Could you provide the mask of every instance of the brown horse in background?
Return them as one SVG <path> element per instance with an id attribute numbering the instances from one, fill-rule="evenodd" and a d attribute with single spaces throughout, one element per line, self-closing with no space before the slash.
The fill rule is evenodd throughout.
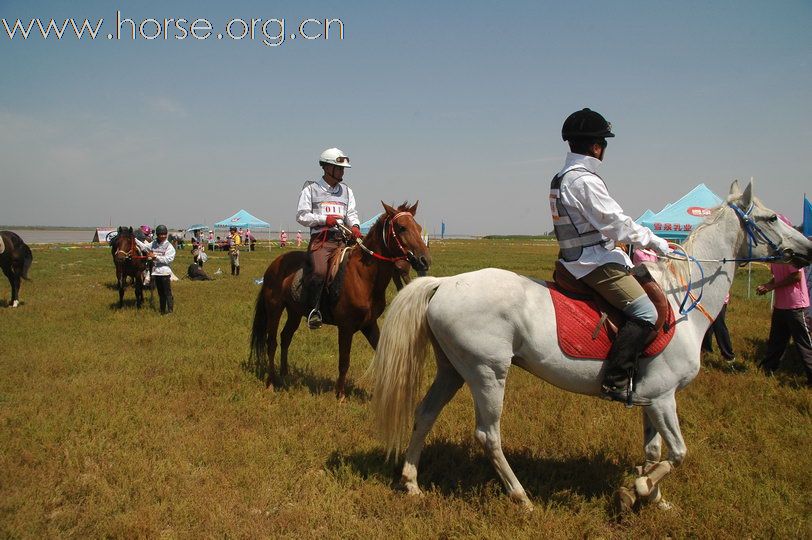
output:
<path id="1" fill-rule="evenodd" d="M 144 272 L 147 267 L 147 257 L 142 255 L 137 246 L 132 227 L 123 227 L 119 226 L 116 237 L 111 242 L 111 250 L 116 270 L 116 276 L 119 295 L 119 308 L 123 307 L 127 276 L 132 277 L 134 285 L 136 301 L 136 307 L 140 308 L 143 302 L 143 292 Z"/>
<path id="2" fill-rule="evenodd" d="M 403 276 L 404 260 L 420 275 L 425 275 L 430 263 L 430 255 L 421 235 L 421 228 L 414 219 L 418 203 L 410 207 L 406 203 L 396 209 L 382 203 L 386 212 L 375 222 L 362 242 L 352 248 L 344 267 L 332 284 L 328 283 L 322 296 L 321 307 L 324 322 L 338 327 L 339 355 L 339 373 L 335 390 L 338 399 L 343 400 L 353 335 L 360 330 L 374 349 L 377 345 L 379 337 L 378 319 L 386 306 L 385 294 L 388 285 L 393 278 Z M 299 287 L 303 268 L 307 259 L 307 252 L 297 251 L 280 255 L 269 266 L 264 275 L 263 285 L 257 299 L 251 339 L 251 357 L 260 363 L 267 353 L 267 387 L 279 386 L 288 373 L 288 350 L 294 334 L 308 310 L 298 299 L 294 290 Z M 276 376 L 274 361 L 277 344 L 277 333 L 283 310 L 287 312 L 287 320 L 281 333 L 280 379 Z"/>
<path id="3" fill-rule="evenodd" d="M 8 305 L 16 308 L 19 304 L 19 292 L 21 284 L 21 279 L 29 280 L 28 276 L 28 272 L 33 261 L 33 256 L 30 249 L 16 233 L 9 231 L 0 231 L 0 267 L 8 279 L 11 287 L 11 300 Z"/>

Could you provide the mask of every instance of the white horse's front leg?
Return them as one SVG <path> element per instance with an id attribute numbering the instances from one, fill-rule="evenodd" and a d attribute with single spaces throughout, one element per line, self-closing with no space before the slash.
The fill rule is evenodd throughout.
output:
<path id="1" fill-rule="evenodd" d="M 658 487 L 659 482 L 684 460 L 687 450 L 680 430 L 675 397 L 673 394 L 667 398 L 659 400 L 645 409 L 644 430 L 646 438 L 646 465 L 640 469 L 641 475 L 635 482 L 636 494 L 650 502 L 658 502 L 663 508 L 669 505 L 661 500 L 661 494 Z M 664 438 L 669 448 L 669 459 L 665 461 L 659 461 L 660 453 L 660 435 Z M 657 433 L 649 438 L 650 433 L 649 426 L 653 427 Z"/>

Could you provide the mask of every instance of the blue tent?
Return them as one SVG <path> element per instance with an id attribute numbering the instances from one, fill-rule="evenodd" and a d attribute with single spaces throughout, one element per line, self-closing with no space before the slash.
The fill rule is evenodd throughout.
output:
<path id="1" fill-rule="evenodd" d="M 712 209 L 722 204 L 722 199 L 703 184 L 699 184 L 695 188 L 678 200 L 668 205 L 661 211 L 645 218 L 641 217 L 639 223 L 648 228 L 661 237 L 670 239 L 683 240 L 710 214 Z"/>
<path id="2" fill-rule="evenodd" d="M 808 237 L 812 236 L 812 205 L 804 194 L 803 224 L 803 234 Z"/>
<path id="3" fill-rule="evenodd" d="M 639 217 L 635 220 L 635 223 L 640 224 L 644 219 L 648 219 L 656 214 L 651 210 L 650 209 L 646 209 L 644 213 Z"/>
<path id="4" fill-rule="evenodd" d="M 379 213 L 372 218 L 360 224 L 360 227 L 362 234 L 367 235 L 370 229 L 375 223 L 382 214 L 383 213 Z"/>
<path id="5" fill-rule="evenodd" d="M 257 218 L 245 210 L 242 209 L 230 217 L 214 224 L 214 228 L 220 228 L 239 227 L 246 228 L 270 228 L 270 224 Z"/>
<path id="6" fill-rule="evenodd" d="M 254 230 L 255 231 L 258 229 L 267 229 L 269 244 L 269 250 L 271 245 L 271 232 L 269 223 L 257 218 L 245 210 L 242 209 L 230 217 L 214 224 L 214 229 L 227 229 L 230 227 L 235 227 Z"/>

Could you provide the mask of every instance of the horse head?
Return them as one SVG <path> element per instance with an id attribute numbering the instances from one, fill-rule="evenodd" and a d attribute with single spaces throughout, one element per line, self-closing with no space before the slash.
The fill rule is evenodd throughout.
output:
<path id="1" fill-rule="evenodd" d="M 753 181 L 749 183 L 743 192 L 739 188 L 738 181 L 733 181 L 726 204 L 736 212 L 741 226 L 745 234 L 740 244 L 737 256 L 741 258 L 760 258 L 777 257 L 776 262 L 789 263 L 801 268 L 812 263 L 812 242 L 792 226 L 779 217 L 777 213 L 763 205 L 760 200 L 753 195 Z"/>
<path id="2" fill-rule="evenodd" d="M 136 255 L 136 244 L 134 239 L 134 235 L 132 227 L 127 227 L 119 226 L 118 229 L 117 235 L 114 240 L 114 261 L 122 263 Z"/>
<path id="3" fill-rule="evenodd" d="M 384 243 L 391 251 L 397 255 L 406 257 L 406 259 L 419 276 L 426 276 L 431 260 L 428 248 L 422 238 L 422 228 L 414 219 L 419 201 L 410 207 L 406 202 L 396 209 L 381 201 L 385 211 L 383 230 Z"/>

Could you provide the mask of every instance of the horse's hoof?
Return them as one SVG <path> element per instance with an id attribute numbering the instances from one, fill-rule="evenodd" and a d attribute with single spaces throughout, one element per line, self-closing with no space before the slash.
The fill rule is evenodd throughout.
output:
<path id="1" fill-rule="evenodd" d="M 340 405 L 341 404 L 345 403 L 346 399 L 346 396 L 343 394 L 341 394 L 336 396 L 337 397 L 337 401 Z"/>
<path id="2" fill-rule="evenodd" d="M 11 305 L 12 308 L 14 308 L 18 307 L 19 303 L 19 301 L 18 300 L 14 300 Z"/>
<path id="3" fill-rule="evenodd" d="M 400 482 L 399 488 L 403 491 L 408 495 L 414 497 L 422 497 L 423 493 L 418 486 L 416 482 Z"/>
<path id="4" fill-rule="evenodd" d="M 519 505 L 523 511 L 530 512 L 534 511 L 534 506 L 525 493 L 523 491 L 519 493 L 510 494 L 511 500 Z"/>
<path id="5" fill-rule="evenodd" d="M 620 487 L 615 493 L 615 506 L 618 514 L 624 514 L 633 511 L 636 501 L 636 496 L 633 491 L 625 487 Z"/>
<path id="6" fill-rule="evenodd" d="M 634 485 L 635 491 L 637 495 L 643 498 L 646 498 L 652 495 L 653 484 L 651 480 L 648 476 L 644 476 L 636 479 Z"/>
<path id="7" fill-rule="evenodd" d="M 668 511 L 673 509 L 673 505 L 663 499 L 660 499 L 657 503 L 657 508 L 662 511 Z"/>

